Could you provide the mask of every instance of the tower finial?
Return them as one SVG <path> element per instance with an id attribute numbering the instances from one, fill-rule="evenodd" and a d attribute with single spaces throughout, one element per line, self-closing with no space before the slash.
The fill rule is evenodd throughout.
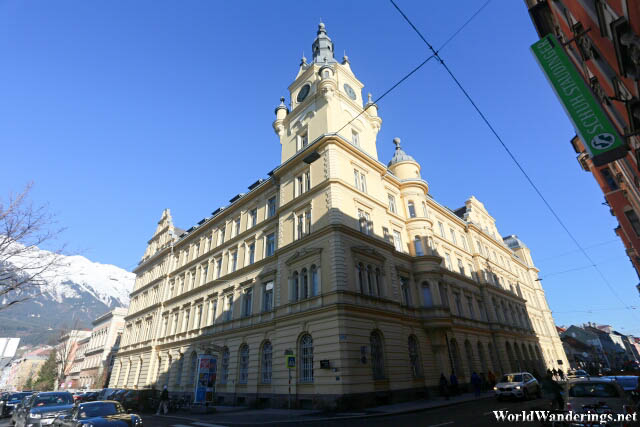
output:
<path id="1" fill-rule="evenodd" d="M 396 150 L 400 150 L 401 148 L 401 139 L 399 137 L 395 137 L 393 140 L 393 142 L 396 146 Z"/>

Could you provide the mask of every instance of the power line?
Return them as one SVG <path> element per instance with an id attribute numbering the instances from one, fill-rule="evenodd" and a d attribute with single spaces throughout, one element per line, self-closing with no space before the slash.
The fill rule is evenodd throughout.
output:
<path id="1" fill-rule="evenodd" d="M 545 279 L 549 277 L 566 273 L 576 271 L 577 271 L 586 269 L 594 267 L 591 265 L 584 265 L 586 266 L 577 267 L 570 269 L 565 270 L 556 272 L 548 273 L 543 276 L 539 277 L 540 280 Z M 601 265 L 619 259 L 618 257 L 613 257 L 600 262 L 598 265 Z"/>
<path id="2" fill-rule="evenodd" d="M 531 186 L 541 199 L 559 224 L 593 267 L 598 273 L 602 280 L 607 286 L 613 295 L 625 306 L 624 300 L 619 296 L 605 276 L 585 250 L 570 231 L 536 185 L 512 152 L 511 151 L 473 99 L 445 63 L 438 53 L 395 2 L 394 0 L 389 0 L 396 9 L 428 47 L 436 58 L 459 88 L 491 131 L 512 160 L 525 177 Z"/>
<path id="3" fill-rule="evenodd" d="M 620 310 L 620 307 L 612 307 L 610 308 L 591 309 L 589 310 L 580 310 L 558 311 L 553 311 L 554 314 L 578 313 L 589 313 L 605 311 L 611 311 Z M 626 306 L 625 308 L 633 310 L 637 310 L 637 306 Z"/>
<path id="4" fill-rule="evenodd" d="M 547 257 L 540 259 L 536 261 L 539 262 L 545 261 L 550 259 L 554 259 L 568 255 L 572 253 L 579 252 L 579 248 L 574 250 L 568 251 Z M 585 247 L 585 249 L 590 249 L 610 244 L 615 242 L 619 242 L 619 239 L 613 239 L 611 240 L 610 240 L 594 244 L 590 246 Z"/>

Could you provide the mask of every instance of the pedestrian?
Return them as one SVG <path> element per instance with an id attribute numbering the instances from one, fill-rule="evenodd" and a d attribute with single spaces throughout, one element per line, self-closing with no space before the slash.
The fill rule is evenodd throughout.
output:
<path id="1" fill-rule="evenodd" d="M 492 390 L 495 385 L 496 383 L 496 377 L 494 373 L 490 370 L 489 370 L 488 374 L 488 378 L 489 386 Z"/>
<path id="2" fill-rule="evenodd" d="M 446 400 L 449 400 L 449 386 L 446 378 L 442 372 L 441 375 L 439 382 L 439 390 L 441 395 L 444 396 Z"/>
<path id="3" fill-rule="evenodd" d="M 161 410 L 166 416 L 168 414 L 168 410 L 169 398 L 167 385 L 163 385 L 163 391 L 161 392 L 160 401 L 156 414 L 156 415 L 160 415 Z"/>
<path id="4" fill-rule="evenodd" d="M 552 371 L 548 370 L 546 377 L 542 381 L 541 385 L 543 397 L 548 400 L 552 409 L 563 410 L 564 404 L 561 393 L 562 387 L 558 383 L 554 381 Z"/>
<path id="5" fill-rule="evenodd" d="M 558 370 L 559 379 L 564 381 L 565 379 L 564 373 L 562 369 L 560 367 Z"/>
<path id="6" fill-rule="evenodd" d="M 458 394 L 458 380 L 456 375 L 452 372 L 449 379 L 450 383 L 451 390 L 451 394 L 455 396 Z"/>
<path id="7" fill-rule="evenodd" d="M 552 371 L 553 378 L 556 378 L 558 374 L 558 372 L 554 367 Z"/>
<path id="8" fill-rule="evenodd" d="M 471 377 L 471 383 L 473 387 L 474 391 L 476 397 L 480 396 L 481 380 L 477 373 L 473 370 Z"/>

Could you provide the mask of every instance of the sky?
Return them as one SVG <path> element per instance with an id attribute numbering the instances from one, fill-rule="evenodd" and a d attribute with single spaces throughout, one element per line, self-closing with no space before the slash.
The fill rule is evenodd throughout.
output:
<path id="1" fill-rule="evenodd" d="M 187 229 L 280 164 L 280 144 L 272 128 L 274 109 L 296 75 L 302 54 L 310 57 L 318 23 L 322 18 L 340 60 L 345 50 L 355 74 L 375 99 L 431 54 L 429 50 L 388 1 L 312 1 L 247 2 L 114 0 L 109 2 L 0 0 L 0 157 L 0 198 L 33 182 L 32 199 L 35 204 L 47 204 L 65 230 L 60 238 L 72 253 L 131 270 L 140 259 L 164 208 L 170 208 L 175 225 Z M 530 248 L 557 324 L 608 323 L 623 333 L 640 335 L 640 311 L 629 307 L 640 306 L 635 286 L 639 280 L 613 230 L 617 226 L 592 175 L 581 169 L 569 141 L 576 133 L 528 48 L 538 38 L 523 1 L 494 0 L 439 53 L 459 79 L 564 222 L 603 271 L 619 298 L 610 290 L 553 217 L 440 64 L 432 60 L 378 103 L 383 124 L 377 140 L 379 159 L 386 163 L 393 154 L 392 138 L 401 137 L 405 151 L 421 163 L 423 176 L 436 200 L 455 210 L 472 194 L 482 201 L 496 220 L 501 235 L 517 234 Z M 439 47 L 486 1 L 458 0 L 454 9 L 449 2 L 396 0 L 431 44 Z"/>

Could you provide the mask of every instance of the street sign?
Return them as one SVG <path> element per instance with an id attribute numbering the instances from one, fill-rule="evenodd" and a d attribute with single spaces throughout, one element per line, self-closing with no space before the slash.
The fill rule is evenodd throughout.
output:
<path id="1" fill-rule="evenodd" d="M 296 357 L 293 355 L 287 355 L 286 358 L 286 364 L 287 368 L 291 369 L 296 367 Z"/>
<path id="2" fill-rule="evenodd" d="M 628 151 L 628 147 L 589 88 L 562 46 L 553 34 L 549 34 L 531 46 L 534 56 L 545 74 L 586 148 L 595 165 L 600 166 L 625 156 Z"/>

